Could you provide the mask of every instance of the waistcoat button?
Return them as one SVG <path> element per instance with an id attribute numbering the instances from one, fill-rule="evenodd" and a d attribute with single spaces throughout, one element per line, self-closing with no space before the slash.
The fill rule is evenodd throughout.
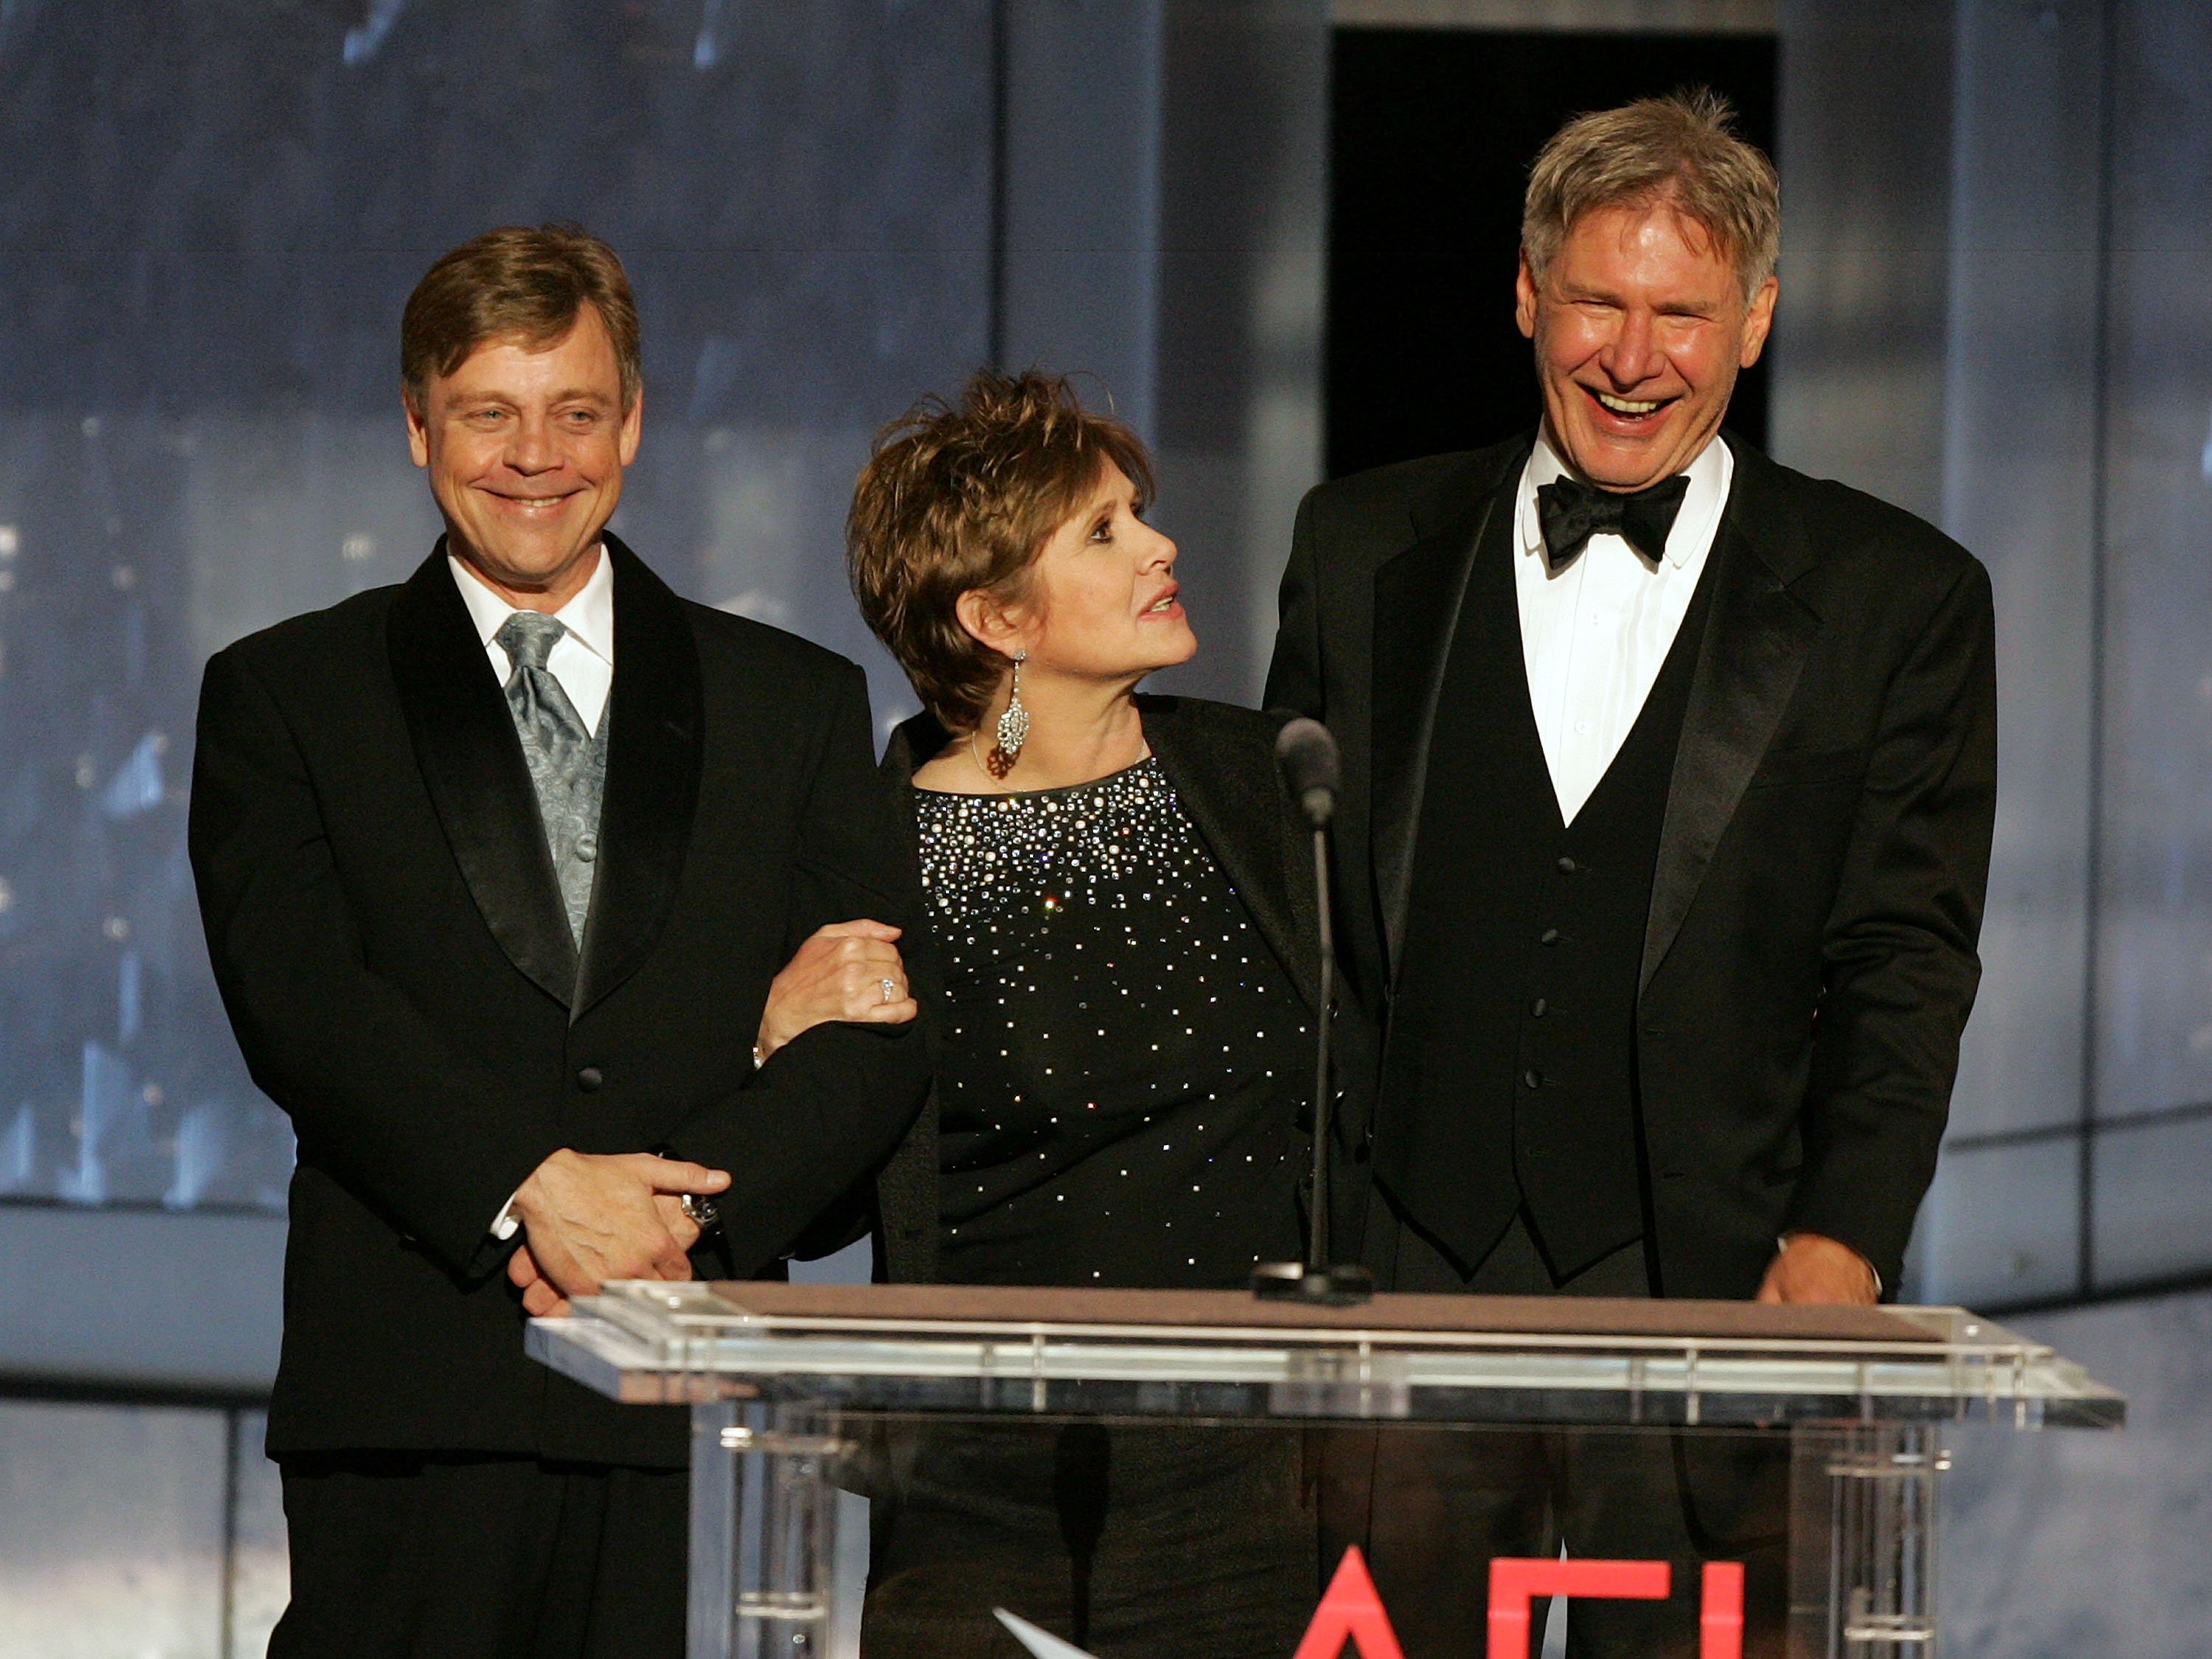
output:
<path id="1" fill-rule="evenodd" d="M 596 1066 L 585 1066 L 576 1073 L 576 1082 L 579 1089 L 586 1092 L 592 1092 L 599 1089 L 604 1082 L 604 1073 Z"/>
<path id="2" fill-rule="evenodd" d="M 1543 1079 L 1540 1073 L 1533 1067 L 1524 1072 L 1522 1080 L 1528 1088 L 1534 1091 L 1540 1088 Z"/>
<path id="3" fill-rule="evenodd" d="M 1557 867 L 1559 872 L 1565 874 L 1574 874 L 1580 867 L 1571 856 L 1561 856 L 1557 861 Z"/>
<path id="4" fill-rule="evenodd" d="M 1548 1005 L 1547 1000 L 1540 997 L 1535 1000 L 1531 1007 L 1531 1017 L 1540 1018 L 1546 1015 Z"/>
<path id="5" fill-rule="evenodd" d="M 1556 927 L 1546 929 L 1540 936 L 1540 943 L 1547 946 L 1555 945 L 1562 936 Z"/>

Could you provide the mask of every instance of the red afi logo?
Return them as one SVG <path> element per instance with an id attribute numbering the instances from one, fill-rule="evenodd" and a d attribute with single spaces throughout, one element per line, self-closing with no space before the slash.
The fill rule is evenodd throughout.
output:
<path id="1" fill-rule="evenodd" d="M 1671 1566 L 1666 1562 L 1499 1558 L 1491 1563 L 1487 1659 L 1529 1659 L 1533 1598 L 1665 1599 L 1671 1592 Z M 1401 1648 L 1358 1548 L 1348 1548 L 1293 1659 L 1338 1659 L 1348 1640 L 1363 1659 L 1404 1659 Z M 1711 1562 L 1703 1565 L 1699 1659 L 1741 1659 L 1743 1567 L 1736 1563 Z"/>

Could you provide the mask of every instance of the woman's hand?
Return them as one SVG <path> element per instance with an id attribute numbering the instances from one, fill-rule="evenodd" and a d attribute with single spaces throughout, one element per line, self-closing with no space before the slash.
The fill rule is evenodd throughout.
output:
<path id="1" fill-rule="evenodd" d="M 902 935 L 900 928 L 866 919 L 823 927 L 806 940 L 773 982 L 759 1029 L 758 1055 L 763 1060 L 808 1029 L 827 1022 L 903 1024 L 917 1017 L 919 1006 L 910 994 L 902 960 L 894 943 Z"/>

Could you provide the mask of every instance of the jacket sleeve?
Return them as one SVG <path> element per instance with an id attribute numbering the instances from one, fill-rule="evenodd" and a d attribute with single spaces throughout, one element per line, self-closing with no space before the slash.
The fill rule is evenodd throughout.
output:
<path id="1" fill-rule="evenodd" d="M 1279 591 L 1279 630 L 1264 693 L 1263 707 L 1271 709 L 1284 709 L 1327 722 L 1322 656 L 1317 537 L 1314 524 L 1314 492 L 1308 491 L 1297 516 L 1292 550 Z"/>
<path id="2" fill-rule="evenodd" d="M 671 1152 L 732 1174 L 732 1192 L 717 1203 L 732 1262 L 739 1274 L 756 1274 L 798 1247 L 828 1212 L 860 1190 L 898 1146 L 921 1108 L 931 1070 L 927 1012 L 904 1026 L 831 1023 L 815 1026 L 778 1050 L 744 1088 L 692 1111 L 669 1138 Z M 910 872 L 911 854 L 897 831 L 894 793 L 876 769 L 865 678 L 848 665 L 807 788 L 796 842 L 787 958 L 821 925 L 867 917 L 901 927 L 900 947 L 917 1000 L 927 1010 L 934 980 L 918 887 Z"/>
<path id="3" fill-rule="evenodd" d="M 1893 1287 L 1898 1283 L 1913 1220 L 1933 1174 L 1956 1073 L 1960 1039 L 1979 981 L 1978 942 L 1994 824 L 1996 751 L 1994 617 L 1988 574 L 1977 562 L 1951 585 L 1888 687 L 1838 890 L 1825 932 L 1823 976 L 1803 1116 L 1805 1164 L 1786 1226 L 1834 1237 L 1860 1252 Z"/>
<path id="4" fill-rule="evenodd" d="M 533 1099 L 450 1045 L 401 990 L 368 969 L 338 875 L 313 776 L 276 697 L 235 649 L 212 659 L 203 682 L 190 812 L 190 850 L 214 972 L 254 1081 L 289 1115 L 306 1154 L 460 1276 L 492 1272 L 513 1248 L 489 1237 L 489 1226 L 514 1188 L 562 1142 L 550 1101 Z"/>

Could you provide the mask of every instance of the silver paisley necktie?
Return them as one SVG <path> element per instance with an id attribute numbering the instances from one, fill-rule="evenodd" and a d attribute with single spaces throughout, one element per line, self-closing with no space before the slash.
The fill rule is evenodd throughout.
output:
<path id="1" fill-rule="evenodd" d="M 589 909 L 598 853 L 598 834 L 605 769 L 605 749 L 586 726 L 560 683 L 546 665 L 551 649 L 568 630 L 554 617 L 518 611 L 503 623 L 495 637 L 514 665 L 504 692 L 523 747 L 573 937 L 580 945 Z"/>

